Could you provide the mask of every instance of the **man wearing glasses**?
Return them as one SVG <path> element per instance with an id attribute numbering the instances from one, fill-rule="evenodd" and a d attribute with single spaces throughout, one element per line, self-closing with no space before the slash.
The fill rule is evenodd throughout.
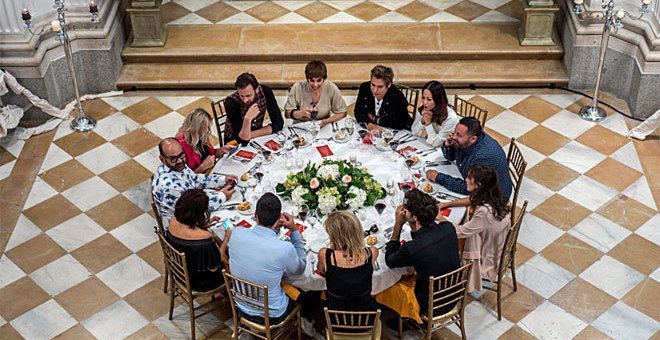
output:
<path id="1" fill-rule="evenodd" d="M 177 139 L 173 138 L 165 138 L 159 144 L 159 150 L 160 154 L 159 158 L 161 162 L 153 179 L 152 186 L 152 191 L 155 203 L 158 208 L 162 218 L 163 224 L 166 230 L 169 224 L 169 221 L 173 214 L 176 202 L 182 193 L 187 190 L 197 188 L 205 190 L 209 197 L 209 208 L 211 212 L 217 210 L 222 203 L 231 198 L 234 191 L 233 185 L 227 185 L 236 182 L 237 177 L 233 175 L 224 176 L 211 174 L 212 175 L 196 174 L 186 165 L 186 158 L 185 153 Z"/>

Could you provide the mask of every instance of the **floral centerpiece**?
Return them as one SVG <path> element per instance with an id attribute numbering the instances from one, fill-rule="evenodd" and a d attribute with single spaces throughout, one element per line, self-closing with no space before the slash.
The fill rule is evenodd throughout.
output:
<path id="1" fill-rule="evenodd" d="M 317 209 L 322 214 L 327 214 L 336 209 L 341 210 L 356 210 L 363 206 L 372 206 L 377 199 L 385 197 L 386 193 L 381 184 L 372 177 L 365 169 L 355 166 L 344 160 L 326 160 L 321 163 L 315 164 L 309 164 L 301 171 L 287 175 L 285 182 L 277 184 L 276 190 L 280 196 L 291 198 L 293 204 L 297 206 L 305 204 L 311 209 Z"/>

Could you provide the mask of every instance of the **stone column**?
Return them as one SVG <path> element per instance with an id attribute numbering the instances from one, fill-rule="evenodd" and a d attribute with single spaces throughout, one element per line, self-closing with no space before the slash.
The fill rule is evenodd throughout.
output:
<path id="1" fill-rule="evenodd" d="M 161 11 L 162 0 L 132 0 L 130 7 L 126 9 L 130 16 L 132 29 L 130 43 L 131 47 L 155 47 L 164 45 L 167 37 L 167 31 L 162 22 Z"/>
<path id="2" fill-rule="evenodd" d="M 553 38 L 555 29 L 554 30 L 555 14 L 559 11 L 559 7 L 555 5 L 553 0 L 523 0 L 524 10 L 522 24 L 519 30 L 519 40 L 521 45 L 555 45 Z"/>

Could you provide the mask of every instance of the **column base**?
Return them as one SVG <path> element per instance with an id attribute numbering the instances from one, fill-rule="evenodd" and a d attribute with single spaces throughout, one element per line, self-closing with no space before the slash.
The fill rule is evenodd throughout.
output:
<path id="1" fill-rule="evenodd" d="M 161 8 L 162 0 L 148 1 L 143 1 L 133 0 L 130 7 L 126 9 L 130 16 L 132 32 L 131 30 L 130 47 L 159 47 L 164 46 L 167 38 L 167 30 L 162 23 L 161 12 Z"/>
<path id="2" fill-rule="evenodd" d="M 556 44 L 553 38 L 554 34 L 554 28 L 555 14 L 559 11 L 559 7 L 552 5 L 545 7 L 538 7 L 530 5 L 526 0 L 523 0 L 524 8 L 524 12 L 523 21 L 518 32 L 520 44 L 524 46 L 533 46 L 554 45 Z"/>

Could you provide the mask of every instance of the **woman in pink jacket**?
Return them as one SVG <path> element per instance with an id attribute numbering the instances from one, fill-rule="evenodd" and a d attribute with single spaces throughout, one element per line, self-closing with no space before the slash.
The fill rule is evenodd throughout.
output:
<path id="1" fill-rule="evenodd" d="M 469 169 L 466 180 L 473 216 L 469 221 L 461 225 L 454 224 L 458 239 L 465 239 L 462 255 L 463 264 L 470 260 L 475 261 L 468 286 L 468 291 L 482 290 L 482 277 L 492 282 L 496 280 L 500 257 L 511 222 L 509 216 L 509 209 L 502 195 L 496 172 L 492 167 L 485 165 L 474 165 Z"/>

